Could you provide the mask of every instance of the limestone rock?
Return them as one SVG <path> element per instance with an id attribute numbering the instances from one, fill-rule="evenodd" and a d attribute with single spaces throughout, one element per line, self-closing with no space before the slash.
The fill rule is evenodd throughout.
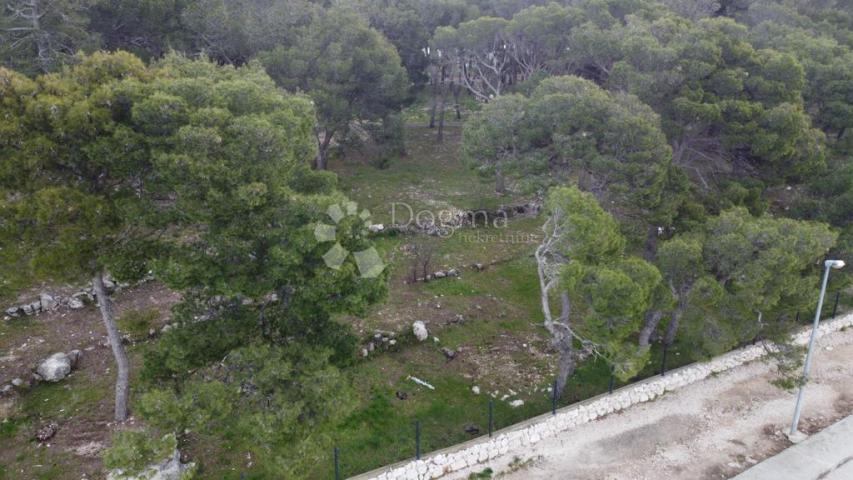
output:
<path id="1" fill-rule="evenodd" d="M 71 372 L 72 364 L 71 358 L 64 353 L 60 352 L 54 354 L 42 362 L 37 369 L 37 373 L 46 381 L 57 382 L 65 378 Z"/>
<path id="2" fill-rule="evenodd" d="M 429 334 L 424 322 L 420 321 L 413 322 L 412 329 L 413 333 L 418 341 L 424 341 L 428 338 Z"/>
<path id="3" fill-rule="evenodd" d="M 84 308 L 85 304 L 84 302 L 81 298 L 74 296 L 76 297 L 72 297 L 67 300 L 67 304 L 68 308 L 73 309 L 80 309 Z"/>
<path id="4" fill-rule="evenodd" d="M 47 293 L 41 293 L 39 299 L 42 311 L 48 311 L 53 310 L 58 307 L 59 303 L 53 296 Z"/>

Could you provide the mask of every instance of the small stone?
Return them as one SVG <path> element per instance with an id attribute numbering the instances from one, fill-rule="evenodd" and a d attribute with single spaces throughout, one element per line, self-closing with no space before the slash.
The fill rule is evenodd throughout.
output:
<path id="1" fill-rule="evenodd" d="M 514 408 L 516 408 L 520 407 L 524 405 L 524 401 L 520 399 L 517 399 L 510 402 L 509 403 L 510 406 Z"/>
<path id="2" fill-rule="evenodd" d="M 480 394 L 480 390 L 479 386 L 476 386 L 476 385 L 472 387 L 472 391 L 475 395 L 479 395 Z"/>
<path id="3" fill-rule="evenodd" d="M 383 224 L 373 224 L 368 227 L 369 232 L 372 233 L 379 233 L 385 230 L 385 228 Z"/>
<path id="4" fill-rule="evenodd" d="M 448 360 L 452 360 L 456 357 L 457 353 L 455 350 L 450 349 L 444 346 L 441 350 L 444 355 L 447 359 Z"/>
<path id="5" fill-rule="evenodd" d="M 67 306 L 71 309 L 81 309 L 85 307 L 84 301 L 77 297 L 71 297 L 73 298 L 69 298 L 67 302 Z"/>
<path id="6" fill-rule="evenodd" d="M 58 425 L 55 423 L 51 423 L 38 429 L 35 435 L 36 439 L 41 442 L 44 442 L 52 438 L 56 433 L 58 429 Z"/>
<path id="7" fill-rule="evenodd" d="M 447 276 L 446 272 L 442 271 L 438 271 L 433 274 L 434 278 L 439 279 L 445 278 Z"/>
<path id="8" fill-rule="evenodd" d="M 24 381 L 20 378 L 16 377 L 11 382 L 11 384 L 15 387 L 20 387 L 24 385 Z"/>
<path id="9" fill-rule="evenodd" d="M 397 342 L 396 339 L 392 339 L 388 341 L 389 345 L 394 346 L 392 345 L 396 345 Z"/>
<path id="10" fill-rule="evenodd" d="M 400 400 L 405 400 L 408 398 L 408 394 L 406 392 L 396 391 L 395 394 L 396 398 L 397 398 Z"/>
<path id="11" fill-rule="evenodd" d="M 477 425 L 473 424 L 467 424 L 464 428 L 465 433 L 472 435 L 476 435 L 480 432 L 480 428 Z"/>
<path id="12" fill-rule="evenodd" d="M 414 334 L 418 341 L 423 341 L 427 339 L 429 335 L 428 331 L 423 321 L 417 321 L 412 324 L 412 330 Z"/>
<path id="13" fill-rule="evenodd" d="M 367 357 L 369 354 L 369 352 L 367 348 L 363 348 L 362 351 L 362 357 Z"/>

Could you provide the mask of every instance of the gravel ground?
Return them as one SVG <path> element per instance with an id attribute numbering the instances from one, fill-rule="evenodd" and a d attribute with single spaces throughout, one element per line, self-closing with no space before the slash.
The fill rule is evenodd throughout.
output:
<path id="1" fill-rule="evenodd" d="M 516 480 L 555 479 L 714 479 L 729 478 L 790 446 L 784 433 L 789 428 L 796 392 L 788 392 L 771 385 L 774 367 L 765 361 L 758 361 L 667 394 L 656 401 L 640 405 L 577 428 L 499 458 L 489 466 L 499 478 Z M 812 369 L 812 380 L 807 389 L 800 430 L 813 434 L 853 412 L 853 329 L 819 339 Z M 451 477 L 461 479 L 482 470 L 483 466 L 477 469 L 460 472 Z"/>

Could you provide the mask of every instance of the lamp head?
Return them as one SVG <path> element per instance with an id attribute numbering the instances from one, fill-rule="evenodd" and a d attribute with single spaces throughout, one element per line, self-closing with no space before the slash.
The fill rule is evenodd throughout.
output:
<path id="1" fill-rule="evenodd" d="M 842 260 L 826 260 L 825 263 L 825 267 L 829 268 L 838 269 L 842 268 L 845 266 L 845 262 Z"/>

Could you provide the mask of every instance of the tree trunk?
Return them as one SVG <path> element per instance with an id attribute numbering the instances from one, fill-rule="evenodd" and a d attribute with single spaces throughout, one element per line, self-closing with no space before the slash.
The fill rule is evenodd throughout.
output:
<path id="1" fill-rule="evenodd" d="M 568 332 L 564 332 L 560 337 L 554 339 L 554 344 L 559 353 L 558 366 L 558 374 L 556 388 L 556 397 L 561 397 L 569 377 L 574 373 L 576 366 L 576 361 L 574 353 L 573 338 Z M 560 317 L 560 322 L 569 327 L 570 302 L 568 292 L 564 291 L 560 294 L 562 309 Z"/>
<path id="2" fill-rule="evenodd" d="M 442 88 L 439 100 L 439 121 L 437 137 L 437 142 L 442 144 L 443 140 L 444 131 L 445 113 L 446 93 L 446 89 Z"/>
<path id="3" fill-rule="evenodd" d="M 506 193 L 505 179 L 501 170 L 499 166 L 496 169 L 496 179 L 495 190 L 500 196 Z"/>
<path id="4" fill-rule="evenodd" d="M 663 313 L 659 311 L 653 311 L 646 314 L 643 326 L 639 333 L 639 338 L 638 343 L 640 347 L 646 347 L 650 344 L 650 339 L 657 327 L 663 315 Z"/>
<path id="5" fill-rule="evenodd" d="M 672 345 L 675 339 L 677 332 L 680 320 L 681 314 L 677 308 L 672 314 L 671 319 L 669 324 L 665 335 L 664 342 L 667 346 Z"/>
<path id="6" fill-rule="evenodd" d="M 658 227 L 654 225 L 650 225 L 648 228 L 644 251 L 644 259 L 650 262 L 653 262 L 656 256 L 657 251 L 658 239 Z"/>
<path id="7" fill-rule="evenodd" d="M 327 166 L 327 151 L 334 133 L 333 129 L 330 131 L 324 131 L 322 141 L 320 139 L 320 134 L 317 135 L 318 143 L 318 150 L 314 165 L 314 170 L 326 170 Z"/>
<path id="8" fill-rule="evenodd" d="M 454 105 L 456 117 L 456 120 L 459 121 L 462 119 L 461 114 L 459 101 L 459 97 L 461 92 L 461 85 L 452 83 L 452 92 L 454 99 Z"/>
<path id="9" fill-rule="evenodd" d="M 561 398 L 569 377 L 575 372 L 576 365 L 571 336 L 566 335 L 560 340 L 555 342 L 555 346 L 559 352 L 558 367 L 558 375 L 556 383 L 556 394 L 557 398 Z"/>
<path id="10" fill-rule="evenodd" d="M 109 341 L 117 366 L 117 372 L 115 402 L 115 420 L 121 422 L 127 419 L 129 388 L 129 380 L 130 366 L 115 320 L 111 301 L 106 291 L 103 280 L 103 272 L 99 271 L 93 278 L 92 283 L 99 307 L 107 332 Z"/>
<path id="11" fill-rule="evenodd" d="M 436 113 L 437 109 L 438 95 L 438 83 L 437 79 L 433 78 L 432 98 L 430 115 L 429 128 L 434 128 L 435 126 Z"/>

